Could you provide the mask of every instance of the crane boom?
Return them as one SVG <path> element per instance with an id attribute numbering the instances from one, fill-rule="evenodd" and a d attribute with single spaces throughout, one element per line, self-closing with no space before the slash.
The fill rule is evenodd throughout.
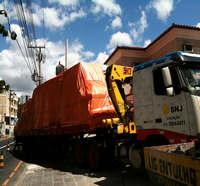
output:
<path id="1" fill-rule="evenodd" d="M 131 81 L 133 76 L 133 69 L 132 67 L 128 67 L 119 65 L 112 64 L 114 65 L 109 66 L 106 71 L 106 81 L 108 89 L 108 91 L 116 111 L 118 116 L 120 120 L 119 122 L 123 124 L 125 124 L 124 125 L 126 129 L 128 125 L 128 129 L 129 133 L 135 133 L 135 127 L 134 123 L 130 121 L 131 120 L 127 117 L 127 113 L 129 109 L 129 107 L 126 101 L 125 95 L 123 87 L 123 84 L 132 82 Z"/>

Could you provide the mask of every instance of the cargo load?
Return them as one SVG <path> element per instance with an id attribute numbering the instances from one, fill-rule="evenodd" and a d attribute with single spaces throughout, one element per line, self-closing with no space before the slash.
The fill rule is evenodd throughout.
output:
<path id="1" fill-rule="evenodd" d="M 149 147 L 145 147 L 144 151 L 145 167 L 153 183 L 157 185 L 185 185 L 192 186 L 196 185 L 196 186 L 200 185 L 200 164 L 199 153 L 200 151 L 199 146 L 197 147 L 194 142 L 190 142 L 186 143 L 168 145 Z"/>
<path id="2" fill-rule="evenodd" d="M 21 107 L 21 115 L 17 125 L 15 128 L 15 136 L 23 136 L 35 134 L 78 134 L 95 131 L 98 127 L 104 127 L 102 120 L 106 118 L 113 118 L 116 114 L 111 100 L 108 93 L 104 75 L 100 65 L 95 63 L 82 63 L 82 62 L 61 73 L 54 78 L 49 80 L 36 88 L 33 93 L 32 98 Z"/>

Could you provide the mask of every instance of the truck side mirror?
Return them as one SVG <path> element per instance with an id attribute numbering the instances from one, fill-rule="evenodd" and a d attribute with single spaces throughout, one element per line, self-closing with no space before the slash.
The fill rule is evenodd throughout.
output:
<path id="1" fill-rule="evenodd" d="M 163 68 L 162 69 L 162 74 L 164 82 L 165 88 L 166 86 L 166 91 L 168 96 L 174 96 L 174 90 L 172 80 L 170 71 L 169 67 L 165 67 Z"/>
<path id="2" fill-rule="evenodd" d="M 174 88 L 172 87 L 168 87 L 167 89 L 166 87 L 167 96 L 174 96 Z"/>
<path id="3" fill-rule="evenodd" d="M 170 72 L 169 67 L 166 67 L 162 68 L 162 74 L 165 86 L 166 87 L 171 87 L 172 85 L 172 81 Z"/>

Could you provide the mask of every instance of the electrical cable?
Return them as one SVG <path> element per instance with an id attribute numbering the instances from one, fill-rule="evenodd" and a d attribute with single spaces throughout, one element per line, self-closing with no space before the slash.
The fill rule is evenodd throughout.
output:
<path id="1" fill-rule="evenodd" d="M 34 61 L 32 61 L 35 69 L 37 72 L 36 62 L 34 52 L 32 48 L 29 48 L 29 43 L 30 44 L 32 40 L 35 41 L 30 37 L 31 35 L 31 33 L 29 33 L 29 29 L 28 25 L 26 21 L 26 17 L 28 17 L 24 15 L 26 15 L 25 12 L 23 5 L 22 0 L 19 0 L 21 10 L 20 14 L 21 13 L 24 26 L 27 38 L 28 38 L 27 45 L 28 51 L 30 51 L 30 56 L 33 58 L 30 58 Z M 28 11 L 29 13 L 29 10 Z"/>
<path id="2" fill-rule="evenodd" d="M 33 67 L 32 66 L 33 70 L 31 71 L 35 71 L 37 73 L 38 70 L 36 65 L 35 56 L 34 52 L 32 48 L 28 48 L 29 46 L 30 41 L 32 40 L 30 36 L 28 26 L 26 22 L 26 19 L 24 10 L 22 1 L 20 0 L 19 1 L 15 0 L 15 3 L 16 11 L 19 21 L 20 26 L 24 29 L 23 32 L 24 34 L 25 32 L 25 36 L 21 38 L 23 39 L 22 40 L 24 45 L 24 50 L 26 51 L 26 55 L 27 55 L 29 61 L 29 57 L 30 58 L 32 62 L 31 63 Z"/>
<path id="3" fill-rule="evenodd" d="M 16 40 L 17 44 L 21 52 L 24 59 L 29 70 L 32 75 L 32 71 L 30 65 L 26 59 L 26 58 L 20 45 L 17 39 Z"/>
<path id="4" fill-rule="evenodd" d="M 31 68 L 31 64 L 30 66 L 31 63 L 29 59 L 30 57 L 29 56 L 28 47 L 27 49 L 28 45 L 26 43 L 26 39 L 22 37 L 22 41 L 24 46 L 24 48 L 27 58 L 27 60 L 26 60 L 29 67 Z M 21 28 L 23 28 L 23 24 L 21 20 L 22 19 L 19 19 Z M 19 18 L 20 14 L 18 14 L 19 12 L 20 11 L 18 5 L 17 8 L 17 13 Z M 19 41 L 17 41 L 19 46 L 20 46 Z M 22 46 L 20 50 L 23 51 L 22 48 Z"/>
<path id="5" fill-rule="evenodd" d="M 19 48 L 23 57 L 28 68 L 31 73 L 32 71 L 30 67 L 30 65 L 25 56 L 23 52 L 22 48 L 19 43 L 16 37 L 16 41 Z M 11 33 L 11 27 L 9 17 L 7 14 L 6 16 L 8 24 L 8 28 L 10 33 Z M 4 10 L 6 10 L 7 9 L 5 0 L 4 1 Z"/>

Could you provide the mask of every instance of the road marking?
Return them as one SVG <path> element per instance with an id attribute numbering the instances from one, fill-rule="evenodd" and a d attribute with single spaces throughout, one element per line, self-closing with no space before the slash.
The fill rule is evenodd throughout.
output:
<path id="1" fill-rule="evenodd" d="M 18 162 L 17 166 L 15 168 L 10 174 L 8 178 L 3 182 L 2 186 L 8 186 L 8 184 L 10 180 L 16 173 L 21 166 L 23 162 L 21 161 L 19 162 Z"/>

